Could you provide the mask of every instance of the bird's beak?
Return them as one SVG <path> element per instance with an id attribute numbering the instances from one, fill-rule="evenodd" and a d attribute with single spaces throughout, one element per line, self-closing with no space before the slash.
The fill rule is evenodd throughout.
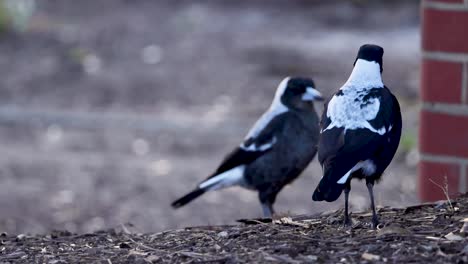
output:
<path id="1" fill-rule="evenodd" d="M 323 101 L 324 99 L 321 93 L 312 87 L 307 87 L 306 90 L 307 91 L 303 94 L 302 99 L 304 101 Z"/>

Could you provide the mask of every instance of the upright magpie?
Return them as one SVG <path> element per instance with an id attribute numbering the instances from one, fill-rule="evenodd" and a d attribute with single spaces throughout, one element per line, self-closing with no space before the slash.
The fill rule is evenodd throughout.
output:
<path id="1" fill-rule="evenodd" d="M 271 217 L 274 213 L 273 205 L 277 195 L 285 185 L 290 183 L 298 177 L 316 155 L 319 132 L 319 118 L 314 109 L 313 101 L 319 101 L 323 100 L 321 93 L 315 89 L 315 85 L 312 79 L 298 77 L 294 78 L 287 77 L 278 85 L 272 104 L 250 130 L 242 143 L 231 152 L 222 162 L 215 172 L 205 180 L 198 184 L 194 190 L 172 203 L 174 209 L 183 206 L 206 192 L 233 186 L 239 186 L 249 189 L 258 191 L 259 198 L 265 217 Z"/>
<path id="2" fill-rule="evenodd" d="M 348 199 L 351 188 L 350 182 L 352 178 L 365 179 L 370 198 L 373 215 L 372 220 L 373 227 L 376 228 L 379 222 L 375 209 L 373 190 L 373 185 L 378 181 L 393 158 L 399 144 L 402 126 L 402 121 L 399 103 L 396 98 L 383 83 L 381 75 L 383 70 L 383 48 L 376 45 L 367 44 L 360 47 L 355 61 L 353 70 L 348 80 L 331 98 L 325 105 L 320 123 L 321 131 L 319 142 L 318 158 L 323 170 L 323 176 L 312 196 L 313 201 L 325 201 L 330 202 L 335 201 L 341 194 L 344 189 L 345 196 L 345 209 L 344 224 L 349 226 L 351 222 L 348 213 Z"/>

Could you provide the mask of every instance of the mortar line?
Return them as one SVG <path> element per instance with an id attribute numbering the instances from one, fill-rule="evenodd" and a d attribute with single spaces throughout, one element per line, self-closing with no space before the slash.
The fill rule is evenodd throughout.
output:
<path id="1" fill-rule="evenodd" d="M 468 54 L 460 53 L 445 52 L 429 51 L 422 51 L 422 57 L 426 59 L 436 60 L 441 61 L 458 62 L 465 63 L 463 62 L 468 62 Z"/>
<path id="2" fill-rule="evenodd" d="M 420 153 L 420 160 L 423 161 L 433 162 L 448 163 L 456 163 L 460 165 L 461 166 L 467 166 L 468 164 L 468 159 L 457 157 L 456 156 L 440 155 L 424 153 Z"/>
<path id="3" fill-rule="evenodd" d="M 468 1 L 466 0 L 463 2 L 465 3 L 446 3 L 440 2 L 426 1 L 422 1 L 422 6 L 423 8 L 440 10 L 447 11 L 467 11 L 468 9 L 467 3 Z"/>
<path id="4" fill-rule="evenodd" d="M 451 104 L 439 103 L 432 103 L 424 102 L 422 106 L 422 110 L 425 110 L 430 112 L 446 114 L 458 116 L 462 116 L 467 117 L 468 115 L 468 105 Z"/>

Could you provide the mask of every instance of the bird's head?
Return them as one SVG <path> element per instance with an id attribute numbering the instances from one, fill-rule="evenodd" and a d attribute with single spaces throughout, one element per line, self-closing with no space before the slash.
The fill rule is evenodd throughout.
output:
<path id="1" fill-rule="evenodd" d="M 364 60 L 369 62 L 373 62 L 378 64 L 380 68 L 380 72 L 382 73 L 383 69 L 383 59 L 384 49 L 381 47 L 377 45 L 370 44 L 366 44 L 361 46 L 359 50 L 355 61 L 353 65 L 355 66 L 359 59 L 360 60 Z"/>
<path id="2" fill-rule="evenodd" d="M 315 89 L 315 85 L 313 80 L 308 78 L 296 77 L 287 77 L 279 85 L 275 96 L 275 100 L 277 100 L 289 108 L 300 109 L 309 109 L 313 101 L 323 101 L 324 99 L 322 95 L 319 91 Z"/>

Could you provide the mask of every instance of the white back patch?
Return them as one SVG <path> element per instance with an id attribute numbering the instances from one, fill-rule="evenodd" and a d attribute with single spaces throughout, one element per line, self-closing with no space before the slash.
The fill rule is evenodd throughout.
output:
<path id="1" fill-rule="evenodd" d="M 366 128 L 375 133 L 382 135 L 386 133 L 385 127 L 377 128 L 372 127 L 369 121 L 375 119 L 379 111 L 381 102 L 376 98 L 372 98 L 368 99 L 367 103 L 363 105 L 363 97 L 373 88 L 384 88 L 381 77 L 379 64 L 375 62 L 370 62 L 362 59 L 358 59 L 352 72 L 348 80 L 340 89 L 341 95 L 334 95 L 328 104 L 327 111 L 327 116 L 331 121 L 330 125 L 320 132 L 336 127 L 341 127 L 348 129 Z"/>
<path id="2" fill-rule="evenodd" d="M 244 185 L 245 183 L 244 177 L 245 165 L 241 165 L 222 173 L 215 176 L 201 183 L 198 187 L 202 189 L 212 190 L 216 190 L 236 185 Z"/>
<path id="3" fill-rule="evenodd" d="M 270 122 L 274 118 L 279 115 L 288 111 L 288 108 L 281 102 L 281 98 L 285 91 L 290 77 L 287 77 L 280 83 L 276 91 L 275 96 L 272 103 L 269 108 L 260 118 L 249 131 L 245 138 L 245 139 L 254 138 L 258 136 L 261 132 Z"/>

